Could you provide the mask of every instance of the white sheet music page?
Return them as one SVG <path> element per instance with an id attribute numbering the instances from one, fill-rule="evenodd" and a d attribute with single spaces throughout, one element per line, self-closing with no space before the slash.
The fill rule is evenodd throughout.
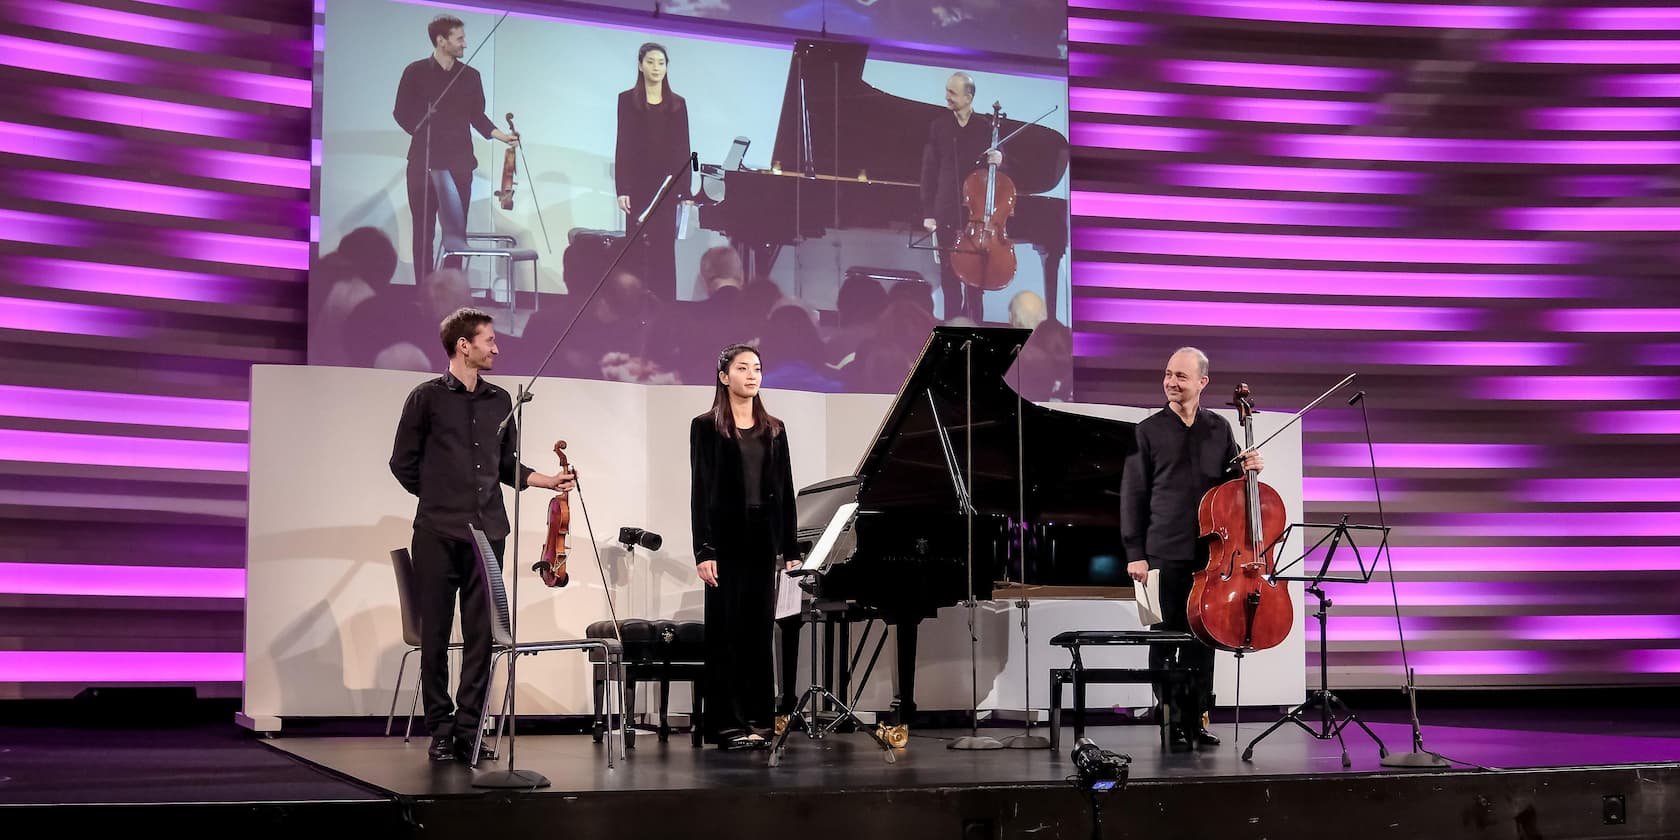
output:
<path id="1" fill-rule="evenodd" d="M 798 580 L 788 576 L 783 570 L 779 569 L 774 572 L 776 592 L 775 619 L 781 619 L 795 615 L 800 611 L 801 603 L 801 591 Z"/>
<path id="2" fill-rule="evenodd" d="M 1140 623 L 1145 627 L 1163 622 L 1159 598 L 1159 569 L 1150 569 L 1143 583 L 1135 585 L 1134 592 Z"/>

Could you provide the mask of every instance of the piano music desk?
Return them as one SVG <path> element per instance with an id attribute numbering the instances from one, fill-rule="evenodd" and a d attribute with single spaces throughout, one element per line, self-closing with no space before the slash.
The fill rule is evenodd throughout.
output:
<path id="1" fill-rule="evenodd" d="M 1051 639 L 1051 645 L 1069 648 L 1072 664 L 1070 668 L 1055 668 L 1050 670 L 1050 743 L 1052 752 L 1058 752 L 1062 705 L 1062 687 L 1065 682 L 1073 685 L 1073 702 L 1074 736 L 1076 740 L 1083 735 L 1085 706 L 1085 686 L 1092 684 L 1150 683 L 1156 687 L 1157 709 L 1161 741 L 1164 749 L 1168 742 L 1170 712 L 1164 699 L 1168 694 L 1163 687 L 1187 678 L 1189 671 L 1175 666 L 1161 669 L 1143 668 L 1085 668 L 1082 662 L 1080 648 L 1085 645 L 1138 645 L 1187 643 L 1196 641 L 1193 636 L 1185 632 L 1142 630 L 1108 630 L 1104 631 L 1068 631 L 1058 634 Z"/>

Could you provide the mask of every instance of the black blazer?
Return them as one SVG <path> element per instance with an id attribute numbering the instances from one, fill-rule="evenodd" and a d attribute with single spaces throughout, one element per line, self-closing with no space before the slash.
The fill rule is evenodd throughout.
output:
<path id="1" fill-rule="evenodd" d="M 616 194 L 631 197 L 635 213 L 640 213 L 651 200 L 664 180 L 690 153 L 689 123 L 686 99 L 671 93 L 661 106 L 639 107 L 636 98 L 646 93 L 639 87 L 619 93 L 617 108 L 617 129 L 614 172 Z M 676 194 L 667 199 L 666 207 L 691 197 L 691 172 L 684 168 L 671 187 Z M 662 129 L 656 129 L 655 111 L 659 111 L 664 118 Z"/>
<path id="2" fill-rule="evenodd" d="M 692 530 L 696 563 L 718 559 L 720 551 L 730 554 L 744 544 L 745 503 L 740 448 L 737 440 L 719 435 L 709 412 L 691 420 L 690 451 L 692 479 L 691 500 Z M 785 427 L 771 438 L 762 486 L 770 522 L 777 524 L 770 536 L 775 555 L 788 560 L 797 559 L 795 490 L 793 486 L 788 438 Z"/>

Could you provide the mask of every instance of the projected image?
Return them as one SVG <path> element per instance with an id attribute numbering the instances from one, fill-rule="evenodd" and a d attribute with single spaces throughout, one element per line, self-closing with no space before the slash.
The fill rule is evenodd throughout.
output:
<path id="1" fill-rule="evenodd" d="M 460 305 L 475 305 L 497 317 L 498 373 L 531 373 L 566 334 L 545 374 L 643 382 L 710 383 L 716 349 L 740 341 L 757 341 L 780 387 L 819 391 L 894 391 L 935 323 L 1013 324 L 1036 329 L 1023 355 L 1023 388 L 1034 400 L 1069 397 L 1066 79 L 1011 75 L 975 66 L 878 60 L 867 43 L 799 39 L 757 43 L 644 28 L 454 10 L 376 0 L 336 0 L 328 5 L 321 82 L 320 254 L 311 275 L 310 362 L 436 371 L 446 362 L 435 324 Z"/>

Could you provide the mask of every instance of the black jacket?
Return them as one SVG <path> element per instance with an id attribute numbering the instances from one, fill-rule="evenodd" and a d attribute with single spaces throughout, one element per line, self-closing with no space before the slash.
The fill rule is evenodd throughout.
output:
<path id="1" fill-rule="evenodd" d="M 692 419 L 690 437 L 692 530 L 696 563 L 718 559 L 720 552 L 729 554 L 744 544 L 745 492 L 741 478 L 742 468 L 740 447 L 736 440 L 719 435 L 709 412 Z M 765 505 L 769 508 L 769 521 L 777 525 L 770 538 L 776 556 L 789 560 L 797 559 L 795 490 L 793 484 L 786 427 L 772 437 L 762 485 Z"/>
<path id="2" fill-rule="evenodd" d="M 685 99 L 673 93 L 659 106 L 638 107 L 636 96 L 645 96 L 645 92 L 639 87 L 620 92 L 618 97 L 614 171 L 616 194 L 632 198 L 633 214 L 640 214 L 652 199 L 667 175 L 676 173 L 672 189 L 676 193 L 665 200 L 665 206 L 674 208 L 678 202 L 690 198 L 691 172 L 686 168 L 677 174 L 675 168 L 690 156 L 689 118 Z"/>

